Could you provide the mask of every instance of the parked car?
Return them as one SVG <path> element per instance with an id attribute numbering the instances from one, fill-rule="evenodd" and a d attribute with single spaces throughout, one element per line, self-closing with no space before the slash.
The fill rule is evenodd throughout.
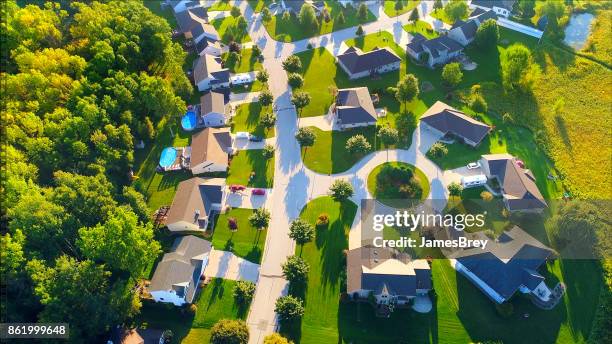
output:
<path id="1" fill-rule="evenodd" d="M 238 132 L 235 134 L 235 138 L 238 139 L 248 139 L 250 138 L 250 134 L 247 132 Z"/>
<path id="2" fill-rule="evenodd" d="M 254 135 L 250 135 L 249 140 L 253 142 L 259 142 L 263 141 L 263 137 L 258 136 Z"/>
<path id="3" fill-rule="evenodd" d="M 266 194 L 266 190 L 264 189 L 253 189 L 252 191 L 252 195 L 262 196 Z"/>
<path id="4" fill-rule="evenodd" d="M 246 187 L 242 185 L 232 185 L 230 186 L 230 190 L 233 194 L 235 192 L 242 191 L 246 190 Z"/>
<path id="5" fill-rule="evenodd" d="M 472 162 L 467 165 L 467 169 L 476 169 L 481 167 L 480 162 Z"/>

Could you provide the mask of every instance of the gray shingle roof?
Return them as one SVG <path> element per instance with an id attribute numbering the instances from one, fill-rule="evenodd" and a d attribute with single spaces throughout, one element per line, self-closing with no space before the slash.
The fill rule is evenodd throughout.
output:
<path id="1" fill-rule="evenodd" d="M 478 27 L 477 23 L 473 20 L 470 20 L 461 25 L 460 28 L 466 38 L 471 40 L 475 37 Z"/>
<path id="2" fill-rule="evenodd" d="M 485 249 L 479 248 L 466 249 L 459 252 L 456 259 L 480 279 L 504 298 L 509 299 L 522 284 L 532 289 L 545 279 L 536 271 L 554 251 L 541 243 L 517 226 L 510 230 L 504 233 L 504 239 L 496 242 L 489 242 Z"/>
<path id="3" fill-rule="evenodd" d="M 222 67 L 220 58 L 218 58 L 208 54 L 199 57 L 194 61 L 193 70 L 193 77 L 196 84 L 205 79 L 211 77 L 215 79 L 211 82 L 212 84 L 219 83 L 224 83 L 228 82 L 230 77 L 230 73 L 228 69 Z"/>
<path id="4" fill-rule="evenodd" d="M 480 8 L 476 8 L 470 15 L 470 19 L 477 19 L 481 24 L 485 21 L 489 19 L 492 19 L 497 20 L 497 16 L 495 12 L 491 10 L 486 11 Z"/>
<path id="5" fill-rule="evenodd" d="M 178 29 L 183 33 L 187 32 L 191 32 L 195 27 L 200 26 L 204 23 L 206 23 L 208 16 L 206 8 L 200 7 L 194 7 L 181 12 L 174 13 L 178 25 Z"/>
<path id="6" fill-rule="evenodd" d="M 506 9 L 510 11 L 514 8 L 513 7 L 515 0 L 472 0 L 471 4 L 475 6 L 485 7 L 486 8 L 490 8 L 497 7 Z"/>
<path id="7" fill-rule="evenodd" d="M 342 54 L 337 56 L 339 63 L 343 64 L 348 71 L 353 74 L 372 70 L 382 66 L 401 61 L 401 59 L 387 47 L 381 48 L 380 49 L 376 48 L 370 52 L 364 53 L 357 48 L 351 47 Z"/>
<path id="8" fill-rule="evenodd" d="M 165 254 L 160 262 L 157 266 L 149 287 L 150 291 L 166 290 L 164 291 L 174 290 L 188 302 L 192 302 L 198 283 L 202 266 L 202 259 L 212 250 L 212 246 L 210 242 L 192 235 L 178 237 L 174 242 L 170 252 Z M 186 285 L 187 293 L 183 295 Z"/>
<path id="9" fill-rule="evenodd" d="M 450 53 L 463 50 L 463 48 L 461 45 L 452 39 L 445 35 L 444 36 L 440 36 L 432 39 L 423 41 L 422 44 L 428 48 L 431 52 L 434 57 L 437 57 L 441 54 L 439 53 L 446 50 Z"/>
<path id="10" fill-rule="evenodd" d="M 367 87 L 359 87 L 357 88 L 342 89 L 338 91 L 336 102 L 336 110 L 338 118 L 342 124 L 349 124 L 375 122 L 377 119 L 376 113 L 370 94 Z"/>
<path id="11" fill-rule="evenodd" d="M 182 221 L 198 225 L 201 218 L 206 218 L 212 209 L 212 205 L 221 202 L 223 195 L 223 183 L 224 179 L 212 178 L 204 178 L 194 177 L 179 183 L 171 206 L 167 216 L 166 223 L 170 224 Z"/>
<path id="12" fill-rule="evenodd" d="M 350 250 L 347 257 L 347 292 L 353 292 L 359 290 L 370 290 L 379 295 L 384 290 L 392 295 L 412 296 L 416 296 L 416 289 L 431 289 L 431 273 L 428 263 L 422 260 L 415 260 L 411 261 L 409 256 L 390 249 L 376 248 L 368 246 Z M 393 271 L 389 271 L 389 262 Z"/>
<path id="13" fill-rule="evenodd" d="M 220 50 L 221 50 L 221 46 L 219 42 L 215 40 L 213 40 L 205 36 L 205 37 L 197 42 L 195 46 L 196 50 L 199 56 L 208 46 L 212 46 L 215 47 Z"/>
<path id="14" fill-rule="evenodd" d="M 492 154 L 490 155 L 483 155 L 483 159 L 488 165 L 490 174 L 498 179 L 508 206 L 509 210 L 519 210 L 540 209 L 548 207 L 535 182 L 535 177 L 531 172 L 520 167 L 514 157 L 508 154 Z"/>
<path id="15" fill-rule="evenodd" d="M 420 120 L 426 123 L 430 126 L 444 133 L 452 132 L 454 134 L 467 139 L 477 144 L 481 142 L 491 129 L 491 127 L 486 124 L 476 120 L 440 101 L 438 101 L 433 105 L 421 116 Z"/>

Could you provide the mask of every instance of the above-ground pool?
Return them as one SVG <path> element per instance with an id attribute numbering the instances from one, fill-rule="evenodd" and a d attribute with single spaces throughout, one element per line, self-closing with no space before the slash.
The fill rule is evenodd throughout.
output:
<path id="1" fill-rule="evenodd" d="M 181 124 L 184 130 L 190 131 L 196 128 L 197 123 L 196 119 L 196 115 L 195 111 L 191 110 L 190 110 L 186 112 L 186 114 L 182 117 L 181 122 Z"/>
<path id="2" fill-rule="evenodd" d="M 167 168 L 173 165 L 175 161 L 177 156 L 177 152 L 175 148 L 169 147 L 163 150 L 161 154 L 159 165 L 164 168 Z"/>

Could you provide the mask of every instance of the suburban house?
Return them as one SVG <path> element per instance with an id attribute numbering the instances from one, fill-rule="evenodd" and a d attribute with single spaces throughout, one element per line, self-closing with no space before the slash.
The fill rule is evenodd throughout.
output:
<path id="1" fill-rule="evenodd" d="M 351 88 L 338 90 L 335 103 L 332 108 L 333 115 L 335 116 L 335 120 L 342 129 L 365 126 L 375 125 L 377 120 L 377 114 L 373 104 L 373 102 L 367 87 L 359 87 L 355 88 Z"/>
<path id="2" fill-rule="evenodd" d="M 399 69 L 401 60 L 398 56 L 387 47 L 381 48 L 375 48 L 371 51 L 366 53 L 362 52 L 359 48 L 351 47 L 336 57 L 341 68 L 348 74 L 350 79 L 356 79 L 361 78 L 375 74 L 381 74 Z"/>
<path id="3" fill-rule="evenodd" d="M 480 161 L 481 166 L 488 179 L 495 179 L 498 183 L 506 208 L 510 211 L 534 212 L 538 213 L 543 211 L 547 206 L 547 204 L 535 183 L 536 179 L 532 172 L 522 166 L 522 162 L 519 162 L 516 158 L 509 154 L 492 154 L 488 155 L 483 155 Z"/>
<path id="4" fill-rule="evenodd" d="M 347 294 L 355 300 L 369 298 L 373 296 L 377 305 L 377 313 L 388 316 L 395 306 L 408 305 L 411 299 L 419 295 L 427 294 L 432 287 L 431 270 L 427 261 L 421 259 L 411 260 L 409 255 L 387 248 L 377 248 L 370 245 L 348 251 L 347 259 Z"/>
<path id="5" fill-rule="evenodd" d="M 110 338 L 108 339 L 106 344 L 164 344 L 165 342 L 164 332 L 158 329 L 144 328 L 137 328 L 129 329 L 119 326 L 117 326 L 111 330 Z"/>
<path id="6" fill-rule="evenodd" d="M 225 97 L 223 93 L 211 91 L 204 94 L 200 99 L 200 104 L 196 107 L 199 111 L 200 117 L 198 120 L 198 124 L 202 124 L 207 127 L 211 127 L 222 126 L 226 124 L 228 119 L 226 115 Z"/>
<path id="7" fill-rule="evenodd" d="M 212 55 L 217 57 L 221 56 L 223 48 L 219 40 L 212 39 L 208 37 L 204 37 L 198 41 L 195 45 L 196 53 L 200 56 L 207 54 Z"/>
<path id="8" fill-rule="evenodd" d="M 515 4 L 516 0 L 472 0 L 469 6 L 471 8 L 479 8 L 486 11 L 492 10 L 498 15 L 508 18 L 512 12 L 514 4 Z"/>
<path id="9" fill-rule="evenodd" d="M 433 105 L 421 116 L 420 120 L 425 129 L 430 130 L 445 136 L 452 136 L 461 139 L 464 143 L 473 147 L 478 146 L 490 131 L 491 127 L 484 123 L 474 119 L 450 106 L 440 101 L 438 101 Z"/>
<path id="10" fill-rule="evenodd" d="M 194 61 L 193 68 L 193 80 L 199 91 L 205 91 L 210 89 L 229 88 L 230 84 L 230 74 L 229 69 L 222 67 L 220 58 L 206 54 L 199 57 Z"/>
<path id="11" fill-rule="evenodd" d="M 205 231 L 212 216 L 221 211 L 225 195 L 225 179 L 221 178 L 207 178 L 195 177 L 179 183 L 171 206 L 167 214 L 165 223 L 170 232 L 176 233 L 183 232 L 201 232 Z"/>
<path id="12" fill-rule="evenodd" d="M 200 0 L 196 1 L 192 0 L 165 0 L 161 5 L 172 8 L 173 12 L 176 13 L 182 12 L 188 10 L 186 9 L 199 8 L 199 7 L 206 8 L 211 7 L 217 0 Z"/>
<path id="13" fill-rule="evenodd" d="M 416 61 L 424 61 L 427 66 L 431 68 L 448 63 L 451 59 L 455 58 L 461 54 L 463 50 L 463 46 L 451 38 L 447 35 L 443 35 L 432 39 L 426 39 L 422 34 L 416 33 L 409 44 L 408 42 L 406 51 L 408 55 Z"/>
<path id="14" fill-rule="evenodd" d="M 208 241 L 192 235 L 178 237 L 175 241 L 169 253 L 164 254 L 162 259 L 158 264 L 148 287 L 149 292 L 154 300 L 157 302 L 171 303 L 177 306 L 192 303 L 198 287 L 200 279 L 207 265 L 210 254 L 213 249 L 212 244 Z"/>
<path id="15" fill-rule="evenodd" d="M 470 17 L 467 21 L 459 20 L 456 21 L 448 32 L 448 36 L 465 47 L 475 39 L 478 28 L 484 22 L 489 19 L 497 20 L 497 16 L 493 10 L 487 11 L 478 8 L 473 11 Z"/>
<path id="16" fill-rule="evenodd" d="M 196 25 L 191 31 L 192 38 L 195 43 L 199 42 L 204 39 L 207 39 L 211 41 L 220 41 L 221 37 L 214 26 L 208 23 L 200 25 Z"/>
<path id="17" fill-rule="evenodd" d="M 554 256 L 554 251 L 547 247 L 517 226 L 516 226 L 500 235 L 496 241 L 490 240 L 485 249 L 481 247 L 462 249 L 451 255 L 451 263 L 457 271 L 465 276 L 493 301 L 500 304 L 508 300 L 518 291 L 531 295 L 543 303 L 551 300 L 552 292 L 545 283 L 545 278 L 537 271 L 548 258 Z M 476 233 L 486 238 L 483 232 Z"/>
<path id="18" fill-rule="evenodd" d="M 173 13 L 176 19 L 179 32 L 183 34 L 187 39 L 194 39 L 198 37 L 192 34 L 195 32 L 196 34 L 202 30 L 202 26 L 209 25 L 207 21 L 208 15 L 206 8 L 200 7 L 194 7 L 186 10 Z"/>
<path id="19" fill-rule="evenodd" d="M 206 128 L 192 136 L 191 148 L 190 167 L 192 174 L 197 175 L 197 174 L 215 172 L 225 172 L 229 165 L 228 153 L 231 153 L 232 147 L 232 139 L 228 128 Z"/>

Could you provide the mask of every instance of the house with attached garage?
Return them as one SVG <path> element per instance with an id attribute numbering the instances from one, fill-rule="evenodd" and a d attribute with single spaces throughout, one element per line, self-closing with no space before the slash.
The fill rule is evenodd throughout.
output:
<path id="1" fill-rule="evenodd" d="M 337 56 L 337 61 L 340 66 L 348 75 L 350 79 L 357 79 L 373 75 L 385 73 L 401 69 L 400 68 L 401 59 L 387 47 L 381 48 L 375 48 L 371 51 L 365 53 L 358 48 L 354 47 L 350 47 L 341 54 Z"/>
<path id="2" fill-rule="evenodd" d="M 192 74 L 194 83 L 200 91 L 206 91 L 212 89 L 225 88 L 229 88 L 230 84 L 230 70 L 222 67 L 221 59 L 211 55 L 205 54 L 199 57 L 194 61 Z"/>
<path id="3" fill-rule="evenodd" d="M 232 152 L 232 138 L 228 128 L 206 128 L 192 136 L 190 163 L 190 171 L 195 175 L 204 173 L 219 172 L 225 172 L 229 166 L 228 154 Z"/>
<path id="4" fill-rule="evenodd" d="M 507 18 L 511 15 L 516 0 L 472 0 L 469 5 L 470 8 L 474 9 L 478 8 L 479 9 L 487 11 L 492 10 L 498 15 Z"/>
<path id="5" fill-rule="evenodd" d="M 431 269 L 428 262 L 422 259 L 412 260 L 409 255 L 390 248 L 377 248 L 370 245 L 348 251 L 347 259 L 347 294 L 354 300 L 373 298 L 376 304 L 376 311 L 378 315 L 389 316 L 396 306 L 408 306 L 413 298 L 419 295 L 426 295 L 432 288 Z"/>
<path id="6" fill-rule="evenodd" d="M 207 127 L 217 127 L 225 125 L 227 123 L 228 119 L 225 102 L 225 95 L 222 93 L 211 91 L 204 94 L 200 99 L 200 104 L 196 106 L 198 112 L 199 111 L 200 118 L 198 122 Z"/>
<path id="7" fill-rule="evenodd" d="M 438 101 L 428 109 L 420 118 L 421 125 L 426 129 L 444 136 L 450 136 L 461 140 L 466 144 L 473 147 L 477 147 L 491 130 L 491 126 L 472 118 L 464 113 L 440 101 Z"/>
<path id="8" fill-rule="evenodd" d="M 207 178 L 195 177 L 179 183 L 174 197 L 166 218 L 165 223 L 169 231 L 173 233 L 192 232 L 204 232 L 208 226 L 209 221 L 214 215 L 219 213 L 225 200 L 225 179 L 221 178 Z"/>
<path id="9" fill-rule="evenodd" d="M 467 21 L 459 20 L 456 21 L 448 32 L 448 37 L 454 40 L 464 46 L 466 46 L 472 42 L 476 37 L 476 33 L 480 25 L 489 19 L 496 20 L 498 19 L 494 11 L 485 11 L 479 9 L 475 10 Z"/>
<path id="10" fill-rule="evenodd" d="M 192 303 L 198 287 L 200 279 L 208 263 L 210 255 L 213 250 L 212 244 L 208 241 L 192 235 L 189 235 L 176 238 L 169 253 L 164 254 L 162 259 L 158 264 L 148 287 L 148 291 L 156 302 L 172 303 L 176 306 Z"/>
<path id="11" fill-rule="evenodd" d="M 331 107 L 335 122 L 343 129 L 373 125 L 375 125 L 377 120 L 377 114 L 371 96 L 367 87 L 358 87 L 356 88 L 342 89 L 338 91 L 335 104 Z"/>
<path id="12" fill-rule="evenodd" d="M 461 54 L 463 50 L 463 46 L 448 36 L 444 35 L 428 40 L 423 35 L 416 33 L 408 44 L 406 49 L 407 55 L 416 61 L 423 61 L 428 67 L 433 68 L 440 65 L 444 65 Z"/>
<path id="13" fill-rule="evenodd" d="M 184 35 L 185 39 L 193 39 L 198 37 L 196 35 L 194 38 L 193 32 L 199 32 L 196 30 L 201 30 L 201 27 L 205 25 L 209 25 L 207 21 L 208 17 L 207 9 L 202 7 L 196 7 L 173 13 L 177 22 L 177 30 Z"/>
<path id="14" fill-rule="evenodd" d="M 499 193 L 501 193 L 506 208 L 511 212 L 523 212 L 540 213 L 547 208 L 547 204 L 539 190 L 536 184 L 536 179 L 533 173 L 529 170 L 524 168 L 521 162 L 509 154 L 491 154 L 489 155 L 483 155 L 480 161 L 481 166 L 488 179 L 494 179 L 499 185 Z"/>
<path id="15" fill-rule="evenodd" d="M 489 240 L 484 249 L 482 247 L 461 249 L 449 255 L 450 260 L 456 271 L 461 273 L 494 302 L 500 304 L 507 301 L 518 291 L 524 294 L 528 294 L 541 304 L 545 304 L 552 301 L 553 294 L 546 284 L 545 279 L 538 271 L 547 259 L 554 257 L 554 251 L 543 244 L 517 226 L 503 233 L 495 240 Z M 486 238 L 483 232 L 476 233 Z"/>

